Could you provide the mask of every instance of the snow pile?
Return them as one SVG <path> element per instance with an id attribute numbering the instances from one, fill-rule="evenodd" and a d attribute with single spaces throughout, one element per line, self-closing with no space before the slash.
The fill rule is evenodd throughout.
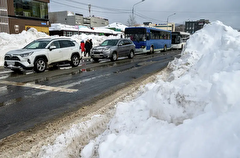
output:
<path id="1" fill-rule="evenodd" d="M 115 23 L 110 24 L 109 23 L 108 28 L 114 28 L 122 30 L 120 31 L 125 31 L 125 29 L 127 26 L 121 23 L 119 23 L 115 22 Z"/>
<path id="2" fill-rule="evenodd" d="M 157 80 L 144 86 L 136 98 L 131 101 L 118 103 L 116 108 L 116 113 L 109 123 L 106 131 L 95 139 L 90 141 L 79 154 L 79 147 L 73 145 L 77 141 L 81 142 L 81 134 L 84 130 L 81 129 L 82 124 L 77 124 L 67 131 L 58 137 L 54 143 L 47 146 L 43 146 L 39 156 L 44 157 L 75 157 L 78 155 L 83 158 L 159 158 L 210 158 L 214 157 L 221 158 L 233 158 L 240 157 L 240 97 L 237 95 L 240 94 L 240 54 L 240 33 L 227 26 L 218 21 L 207 25 L 201 30 L 192 35 L 188 41 L 185 50 L 183 50 L 181 58 L 177 59 L 168 64 L 168 68 L 164 75 L 159 75 Z M 24 40 L 30 38 L 38 38 L 35 36 L 25 37 L 28 32 L 23 32 L 23 36 L 0 34 L 0 42 L 2 47 L 9 50 L 13 46 L 20 46 L 24 44 Z M 71 37 L 77 40 L 92 39 L 96 45 L 108 37 L 80 35 Z M 97 120 L 103 115 L 97 116 L 83 125 L 90 126 L 93 124 L 98 124 Z M 90 131 L 98 131 L 96 129 Z M 0 55 L 2 56 L 3 50 Z"/>
<path id="3" fill-rule="evenodd" d="M 88 144 L 81 153 L 82 158 L 94 157 L 105 158 L 130 158 L 134 157 L 141 158 L 151 158 L 155 157 L 172 158 L 204 158 L 208 157 L 229 158 L 240 157 L 240 99 L 239 95 L 240 79 L 240 33 L 227 26 L 217 21 L 208 25 L 190 37 L 180 59 L 175 59 L 168 67 L 173 71 L 166 82 L 160 77 L 155 83 L 147 84 L 143 89 L 144 92 L 135 99 L 130 102 L 126 102 L 118 103 L 116 115 L 112 118 L 106 131 Z"/>

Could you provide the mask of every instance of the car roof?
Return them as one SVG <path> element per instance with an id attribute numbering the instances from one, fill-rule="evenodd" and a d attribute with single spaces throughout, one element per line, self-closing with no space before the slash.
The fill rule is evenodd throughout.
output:
<path id="1" fill-rule="evenodd" d="M 60 40 L 68 40 L 75 41 L 73 39 L 69 38 L 41 38 L 36 40 L 37 41 L 47 41 Z"/>
<path id="2" fill-rule="evenodd" d="M 120 38 L 116 39 L 105 39 L 108 40 L 129 40 L 131 39 L 123 38 Z"/>

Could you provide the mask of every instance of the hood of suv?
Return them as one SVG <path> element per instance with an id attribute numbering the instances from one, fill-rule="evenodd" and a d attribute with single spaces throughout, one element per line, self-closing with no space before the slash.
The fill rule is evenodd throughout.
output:
<path id="1" fill-rule="evenodd" d="M 16 49 L 18 50 L 13 50 L 6 53 L 6 55 L 20 55 L 21 54 L 33 52 L 41 51 L 44 49 Z"/>
<path id="2" fill-rule="evenodd" d="M 93 48 L 96 50 L 108 49 L 115 46 L 97 46 Z"/>

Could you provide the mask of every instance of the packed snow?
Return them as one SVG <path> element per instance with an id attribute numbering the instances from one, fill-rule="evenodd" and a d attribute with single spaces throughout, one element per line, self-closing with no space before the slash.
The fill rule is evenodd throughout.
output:
<path id="1" fill-rule="evenodd" d="M 107 130 L 89 143 L 82 151 L 81 156 L 85 158 L 93 157 L 93 150 L 96 150 L 97 157 L 102 158 L 160 158 L 210 158 L 214 157 L 221 158 L 235 158 L 240 157 L 240 89 L 240 33 L 225 25 L 218 20 L 206 26 L 201 30 L 192 35 L 188 41 L 185 50 L 181 52 L 181 59 L 176 59 L 168 65 L 168 69 L 172 71 L 167 79 L 163 80 L 161 75 L 156 82 L 148 84 L 144 87 L 142 93 L 136 98 L 130 102 L 126 102 L 118 103 L 116 114 L 109 123 Z"/>
<path id="2" fill-rule="evenodd" d="M 240 97 L 238 96 L 240 93 L 240 33 L 219 21 L 215 21 L 193 34 L 187 42 L 185 49 L 181 53 L 181 57 L 171 62 L 165 71 L 165 75 L 158 75 L 157 80 L 142 87 L 137 96 L 130 101 L 120 102 L 116 105 L 116 112 L 103 133 L 88 143 L 79 154 L 79 157 L 84 158 L 169 158 L 235 158 L 240 157 Z M 75 125 L 56 139 L 55 143 L 43 147 L 38 157 L 72 157 L 72 153 L 68 153 L 66 149 L 75 136 L 79 135 L 80 125 Z M 28 39 L 20 35 L 21 39 L 15 40 L 13 45 L 17 43 L 23 44 L 22 40 Z M 95 116 L 89 123 L 96 121 L 99 116 Z"/>

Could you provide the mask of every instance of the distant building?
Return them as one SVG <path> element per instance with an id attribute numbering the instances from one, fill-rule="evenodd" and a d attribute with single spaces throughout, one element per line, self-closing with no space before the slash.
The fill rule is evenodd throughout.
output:
<path id="1" fill-rule="evenodd" d="M 109 24 L 108 19 L 106 19 L 98 17 L 90 16 L 92 17 L 83 17 L 83 15 L 81 14 L 74 14 L 73 12 L 65 11 L 60 11 L 58 12 L 53 12 L 49 13 L 49 18 L 51 23 L 59 23 L 69 25 L 82 25 L 90 27 L 100 27 L 107 26 Z"/>
<path id="2" fill-rule="evenodd" d="M 184 32 L 185 30 L 185 25 L 181 24 L 179 24 L 175 26 L 175 32 Z"/>
<path id="3" fill-rule="evenodd" d="M 50 12 L 49 15 L 49 19 L 51 23 L 58 23 L 70 25 L 83 25 L 84 23 L 84 19 L 82 14 L 74 14 L 73 12 L 67 11 L 61 11 L 57 12 Z"/>
<path id="4" fill-rule="evenodd" d="M 209 20 L 201 19 L 200 20 L 194 21 L 186 21 L 185 24 L 185 32 L 187 32 L 191 34 L 192 34 L 199 30 L 203 28 L 204 25 L 210 23 Z"/>
<path id="5" fill-rule="evenodd" d="M 0 0 L 0 32 L 4 32 L 12 34 L 16 34 L 22 32 L 23 30 L 27 30 L 32 27 L 37 29 L 38 31 L 42 32 L 49 33 L 49 27 L 48 10 L 48 6 L 49 0 Z"/>
<path id="6" fill-rule="evenodd" d="M 93 16 L 91 17 L 90 18 L 91 25 L 89 26 L 94 27 L 101 27 L 109 25 L 109 23 L 108 19 L 106 19 L 98 17 Z"/>

